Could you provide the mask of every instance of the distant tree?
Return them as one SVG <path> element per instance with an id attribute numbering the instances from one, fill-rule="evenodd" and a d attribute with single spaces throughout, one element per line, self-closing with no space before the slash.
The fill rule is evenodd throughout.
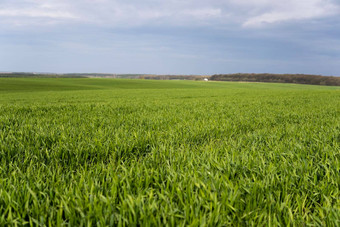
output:
<path id="1" fill-rule="evenodd" d="M 243 73 L 245 74 L 239 73 L 234 74 L 217 74 L 210 77 L 211 80 L 220 81 L 236 81 L 259 82 L 283 83 L 309 84 L 317 85 L 340 86 L 340 77 L 326 76 L 315 75 L 297 74 L 271 74 L 263 73 L 257 74 L 251 73 L 253 74 Z"/>

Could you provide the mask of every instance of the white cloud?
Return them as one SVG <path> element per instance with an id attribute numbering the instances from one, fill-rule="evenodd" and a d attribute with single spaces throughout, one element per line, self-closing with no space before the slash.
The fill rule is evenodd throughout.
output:
<path id="1" fill-rule="evenodd" d="M 7 17 L 41 17 L 59 19 L 75 19 L 78 18 L 74 15 L 68 12 L 58 11 L 48 11 L 37 9 L 6 9 L 4 10 L 0 10 L 0 16 Z"/>
<path id="2" fill-rule="evenodd" d="M 264 9 L 260 14 L 249 17 L 243 24 L 244 27 L 255 27 L 276 23 L 294 21 L 310 19 L 315 19 L 322 18 L 334 15 L 339 14 L 339 6 L 331 1 L 325 0 L 303 0 L 295 1 L 297 0 L 276 1 L 270 1 L 263 0 L 257 2 L 252 0 L 252 4 L 259 10 Z"/>
<path id="3" fill-rule="evenodd" d="M 46 20 L 38 20 L 42 24 L 65 23 L 76 20 L 80 23 L 115 27 L 118 26 L 134 26 L 158 24 L 167 25 L 189 25 L 203 23 L 223 17 L 222 9 L 212 4 L 201 1 L 195 1 L 191 0 L 185 1 L 172 0 L 164 1 L 156 0 L 134 1 L 112 0 L 114 1 L 102 0 L 75 0 L 71 1 L 65 0 L 51 0 L 47 1 L 37 0 L 25 0 L 21 1 L 17 0 L 3 0 L 0 4 L 0 24 L 6 24 L 10 26 L 11 24 L 22 25 L 32 24 L 36 25 L 36 18 L 45 18 Z"/>
<path id="4" fill-rule="evenodd" d="M 13 0 L 11 1 L 7 0 L 3 0 L 0 4 L 0 25 L 6 28 L 16 27 L 23 27 L 28 28 L 28 26 L 50 25 L 54 25 L 62 22 L 79 21 L 79 16 L 69 9 L 69 5 L 64 3 L 52 0 L 48 2 L 39 0 L 29 0 L 23 1 Z"/>
<path id="5" fill-rule="evenodd" d="M 301 20 L 322 18 L 338 14 L 340 12 L 338 4 L 331 0 L 212 0 L 208 1 L 200 0 L 188 0 L 184 1 L 180 0 L 132 0 L 128 1 L 120 0 L 36 0 L 2 0 L 0 3 L 0 24 L 6 24 L 10 27 L 13 23 L 22 25 L 33 24 L 38 19 L 45 18 L 45 20 L 39 20 L 40 25 L 50 24 L 74 22 L 112 27 L 119 27 L 150 25 L 184 25 L 188 26 L 195 25 L 212 25 L 217 24 L 227 26 L 231 24 L 240 25 L 244 27 L 256 27 L 271 24 Z"/>
<path id="6" fill-rule="evenodd" d="M 218 17 L 222 15 L 221 13 L 221 9 L 208 8 L 206 9 L 201 9 L 185 10 L 179 13 L 185 16 L 191 16 L 203 19 L 206 18 Z"/>

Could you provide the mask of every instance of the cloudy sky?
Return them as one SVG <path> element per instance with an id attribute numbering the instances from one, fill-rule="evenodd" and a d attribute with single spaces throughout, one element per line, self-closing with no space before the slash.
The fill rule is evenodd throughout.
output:
<path id="1" fill-rule="evenodd" d="M 67 72 L 137 73 L 178 74 L 205 74 L 247 72 L 295 73 L 307 73 L 340 76 L 340 0 L 334 0 L 127 0 L 0 0 L 0 71 Z"/>

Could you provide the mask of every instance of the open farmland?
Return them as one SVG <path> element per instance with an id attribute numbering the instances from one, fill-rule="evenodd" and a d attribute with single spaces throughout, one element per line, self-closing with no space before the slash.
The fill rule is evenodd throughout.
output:
<path id="1" fill-rule="evenodd" d="M 87 225 L 99 226 L 110 225 L 125 225 L 214 226 L 263 225 L 280 226 L 295 225 L 340 226 L 340 87 L 282 84 L 216 82 L 91 79 L 0 78 L 0 225 L 68 225 L 72 226 Z"/>

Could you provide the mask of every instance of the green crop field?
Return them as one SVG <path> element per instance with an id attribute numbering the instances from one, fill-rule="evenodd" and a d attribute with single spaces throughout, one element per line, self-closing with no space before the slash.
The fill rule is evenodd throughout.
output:
<path id="1" fill-rule="evenodd" d="M 169 81 L 102 79 L 88 79 L 0 78 L 0 226 L 12 225 L 51 226 L 161 226 L 340 226 L 340 87 L 283 84 L 180 81 Z"/>

